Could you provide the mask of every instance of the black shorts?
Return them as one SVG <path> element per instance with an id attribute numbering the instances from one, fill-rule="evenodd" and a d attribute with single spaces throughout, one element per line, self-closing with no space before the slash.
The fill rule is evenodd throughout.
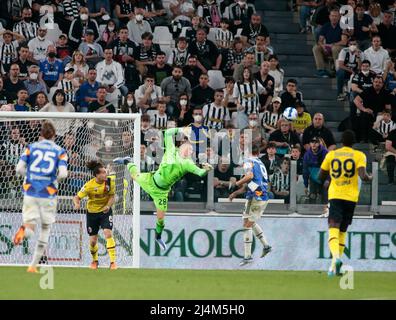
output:
<path id="1" fill-rule="evenodd" d="M 106 213 L 87 213 L 87 231 L 90 236 L 97 235 L 99 231 L 99 228 L 112 230 L 113 226 L 113 220 L 112 209 L 111 209 Z"/>
<path id="2" fill-rule="evenodd" d="M 340 231 L 346 231 L 346 228 L 352 223 L 356 202 L 338 199 L 333 199 L 328 201 L 330 205 L 329 210 L 328 222 L 332 221 L 340 224 Z"/>

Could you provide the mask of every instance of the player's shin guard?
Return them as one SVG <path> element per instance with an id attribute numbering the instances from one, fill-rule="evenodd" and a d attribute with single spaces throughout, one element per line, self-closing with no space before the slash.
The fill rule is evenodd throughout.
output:
<path id="1" fill-rule="evenodd" d="M 111 238 L 106 239 L 106 245 L 110 260 L 111 263 L 115 262 L 116 258 L 116 250 L 115 248 L 116 246 L 114 238 L 111 237 Z"/>
<path id="2" fill-rule="evenodd" d="M 340 230 L 339 237 L 339 257 L 341 258 L 344 252 L 346 239 L 347 233 L 348 232 L 341 232 Z"/>
<path id="3" fill-rule="evenodd" d="M 253 233 L 252 228 L 244 228 L 244 258 L 247 259 L 251 257 L 251 253 L 253 237 Z"/>
<path id="4" fill-rule="evenodd" d="M 157 218 L 156 227 L 156 234 L 160 236 L 158 237 L 161 237 L 162 232 L 165 226 L 164 219 L 162 218 L 158 219 Z"/>
<path id="5" fill-rule="evenodd" d="M 98 261 L 98 244 L 96 243 L 93 247 L 90 243 L 90 246 L 89 247 L 93 262 L 94 261 Z"/>
<path id="6" fill-rule="evenodd" d="M 263 231 L 261 227 L 256 223 L 253 224 L 252 229 L 255 235 L 260 241 L 263 245 L 264 246 L 268 246 L 268 242 L 267 242 Z"/>
<path id="7" fill-rule="evenodd" d="M 50 231 L 50 225 L 46 224 L 42 224 L 41 231 L 38 239 L 36 248 L 34 253 L 33 258 L 31 265 L 32 267 L 36 267 L 44 253 L 48 244 L 48 242 Z"/>
<path id="8" fill-rule="evenodd" d="M 338 258 L 339 260 L 340 255 L 339 254 L 339 236 L 340 232 L 338 228 L 329 228 L 329 239 L 328 241 L 329 249 L 332 255 L 332 268 L 335 267 L 335 263 Z"/>

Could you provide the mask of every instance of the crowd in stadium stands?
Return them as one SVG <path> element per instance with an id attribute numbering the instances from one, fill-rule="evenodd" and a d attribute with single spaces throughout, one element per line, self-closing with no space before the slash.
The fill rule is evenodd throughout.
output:
<path id="1" fill-rule="evenodd" d="M 254 142 L 262 147 L 262 160 L 268 171 L 272 197 L 289 201 L 290 183 L 290 160 L 297 160 L 297 173 L 302 176 L 306 194 L 313 200 L 326 197 L 325 187 L 317 180 L 317 172 L 326 153 L 335 148 L 336 142 L 321 113 L 309 114 L 296 80 L 287 78 L 273 46 L 265 22 L 255 8 L 255 0 L 117 0 L 2 0 L 0 4 L 0 99 L 1 111 L 101 112 L 141 113 L 141 171 L 155 170 L 159 163 L 157 155 L 162 147 L 162 130 L 177 126 L 191 126 L 196 159 L 212 162 L 215 166 L 214 178 L 215 198 L 227 197 L 241 174 L 242 134 L 248 129 Z M 346 1 L 324 0 L 309 1 L 297 0 L 293 5 L 299 10 L 301 33 L 313 33 L 317 43 L 313 48 L 318 77 L 336 77 L 338 100 L 350 99 L 351 120 L 359 116 L 358 140 L 377 144 L 386 141 L 389 182 L 393 182 L 396 150 L 395 109 L 396 82 L 395 59 L 396 50 L 395 1 Z M 24 137 L 17 127 L 8 127 L 8 133 L 2 132 L 0 166 L 14 166 L 26 143 L 34 141 L 40 124 L 31 120 L 28 137 Z M 83 180 L 79 178 L 86 146 L 76 142 L 79 131 L 58 132 L 58 140 L 68 150 L 74 174 L 70 182 L 79 186 Z M 206 200 L 206 181 L 191 175 L 184 178 L 173 188 L 172 199 L 177 201 Z M 107 135 L 96 146 L 96 154 L 105 164 L 115 140 Z M 299 116 L 291 122 L 283 119 L 283 111 L 288 107 L 296 107 Z M 344 21 L 348 14 L 339 9 L 345 3 L 354 8 L 354 21 Z M 5 182 L 13 170 L 1 170 L 0 183 Z M 126 131 L 121 144 L 131 144 L 131 135 Z"/>

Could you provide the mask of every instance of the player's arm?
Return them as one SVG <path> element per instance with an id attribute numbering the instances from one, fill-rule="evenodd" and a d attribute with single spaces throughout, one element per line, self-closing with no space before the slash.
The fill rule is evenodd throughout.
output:
<path id="1" fill-rule="evenodd" d="M 252 171 L 250 171 L 244 175 L 243 178 L 236 182 L 236 187 L 239 187 L 250 182 L 253 178 L 254 176 Z"/>
<path id="2" fill-rule="evenodd" d="M 164 136 L 165 152 L 175 153 L 176 149 L 174 142 L 174 135 L 178 134 L 178 133 L 181 128 L 171 128 L 166 130 L 165 131 Z"/>
<path id="3" fill-rule="evenodd" d="M 231 201 L 238 196 L 245 193 L 247 184 L 243 184 L 242 187 L 233 192 L 229 195 L 229 200 Z M 240 182 L 242 180 L 241 178 Z"/>
<path id="4" fill-rule="evenodd" d="M 191 159 L 187 159 L 186 167 L 187 171 L 198 176 L 202 177 L 206 175 L 207 173 L 208 172 L 214 168 L 209 164 L 207 163 L 202 164 L 202 168 L 198 167 Z"/>
<path id="5" fill-rule="evenodd" d="M 318 178 L 323 182 L 328 178 L 330 170 L 330 158 L 333 153 L 334 152 L 329 152 L 325 157 L 321 165 Z"/>
<path id="6" fill-rule="evenodd" d="M 87 184 L 85 184 L 73 199 L 74 208 L 75 210 L 79 210 L 81 207 L 81 199 L 82 199 L 87 196 L 88 196 L 86 185 L 87 187 Z"/>
<path id="7" fill-rule="evenodd" d="M 372 180 L 372 176 L 367 173 L 366 168 L 366 162 L 367 164 L 366 156 L 363 154 L 361 154 L 358 158 L 357 162 L 358 172 L 359 177 L 364 181 L 368 182 Z"/>

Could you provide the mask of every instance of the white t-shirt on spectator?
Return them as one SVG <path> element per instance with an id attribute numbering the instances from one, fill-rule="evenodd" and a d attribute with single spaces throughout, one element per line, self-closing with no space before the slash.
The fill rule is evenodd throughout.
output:
<path id="1" fill-rule="evenodd" d="M 162 95 L 163 97 L 161 87 L 160 87 L 155 84 L 152 92 L 150 96 L 151 103 L 148 104 L 151 104 L 156 103 L 160 97 L 161 99 Z M 144 84 L 140 86 L 139 87 L 135 92 L 135 96 L 136 104 L 139 104 L 145 94 L 145 86 Z"/>
<path id="2" fill-rule="evenodd" d="M 369 60 L 371 64 L 371 65 L 370 69 L 375 72 L 375 73 L 380 74 L 384 71 L 387 63 L 389 59 L 389 55 L 388 51 L 382 48 L 382 47 L 377 51 L 374 50 L 372 46 L 364 51 L 364 59 Z"/>
<path id="3" fill-rule="evenodd" d="M 191 11 L 194 11 L 194 8 L 192 4 L 193 3 L 185 2 L 179 6 L 181 14 L 174 19 L 175 21 L 184 20 L 191 21 L 191 19 L 187 16 L 185 14 Z M 175 6 L 179 3 L 178 2 L 177 0 L 171 0 L 170 3 L 171 4 L 174 6 Z"/>
<path id="4" fill-rule="evenodd" d="M 29 41 L 28 45 L 29 49 L 29 51 L 33 53 L 33 58 L 37 61 L 45 60 L 47 51 L 48 46 L 53 45 L 52 41 L 46 39 L 42 41 L 38 39 L 38 37 L 35 38 Z"/>

